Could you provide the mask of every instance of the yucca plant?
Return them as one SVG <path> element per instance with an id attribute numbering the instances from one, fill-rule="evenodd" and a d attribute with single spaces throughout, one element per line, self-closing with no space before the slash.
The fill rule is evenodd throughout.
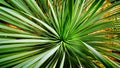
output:
<path id="1" fill-rule="evenodd" d="M 100 68 L 98 67 L 107 68 L 120 68 L 120 64 L 119 62 L 120 58 L 120 54 L 118 53 L 113 53 L 116 52 L 120 52 L 120 41 L 118 37 L 117 39 L 117 31 L 113 30 L 115 28 L 114 23 L 116 21 L 113 17 L 116 15 L 120 14 L 120 11 L 115 11 L 117 12 L 105 17 L 104 18 L 104 14 L 111 10 L 114 7 L 120 4 L 120 2 L 117 2 L 102 10 L 101 9 L 105 3 L 105 0 L 0 0 L 0 68 Z M 117 60 L 112 60 L 115 59 Z"/>

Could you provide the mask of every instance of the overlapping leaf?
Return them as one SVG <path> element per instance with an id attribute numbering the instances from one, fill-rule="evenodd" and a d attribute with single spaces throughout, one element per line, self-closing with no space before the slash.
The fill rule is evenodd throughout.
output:
<path id="1" fill-rule="evenodd" d="M 116 9 L 113 14 L 110 15 L 106 17 L 103 17 L 104 14 L 109 11 L 114 7 L 120 5 L 120 2 L 117 2 L 104 9 L 101 12 L 100 10 L 104 5 L 106 1 L 104 0 L 50 0 L 0 0 L 0 68 L 6 68 L 10 67 L 17 68 L 96 68 L 101 67 L 100 65 L 102 65 L 102 67 L 110 68 L 119 68 L 120 64 L 118 60 L 120 60 L 120 54 L 118 53 L 111 52 L 111 51 L 120 52 L 119 47 L 120 49 L 120 42 L 118 36 L 119 30 L 115 31 L 114 28 L 119 29 L 119 16 L 120 12 Z M 117 16 L 117 18 L 113 19 L 110 18 Z M 113 60 L 108 57 L 111 57 L 117 60 Z M 97 64 L 98 61 L 99 65 Z"/>

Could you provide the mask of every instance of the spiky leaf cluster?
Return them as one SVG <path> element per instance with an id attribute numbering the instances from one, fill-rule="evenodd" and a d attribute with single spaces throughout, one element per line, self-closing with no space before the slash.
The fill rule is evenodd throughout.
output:
<path id="1" fill-rule="evenodd" d="M 120 63 L 117 61 L 120 60 L 120 54 L 114 52 L 120 52 L 120 42 L 117 33 L 119 32 L 111 30 L 115 28 L 120 28 L 113 25 L 116 20 L 113 17 L 120 14 L 120 10 L 104 18 L 104 14 L 111 10 L 114 7 L 120 4 L 120 2 L 117 2 L 102 10 L 100 10 L 104 5 L 105 4 L 105 0 L 0 0 L 0 68 L 6 68 L 10 67 L 17 68 L 97 68 L 103 66 L 101 67 L 112 68 L 120 68 Z M 109 18 L 113 18 L 111 19 L 109 21 Z M 113 58 L 117 60 L 110 59 Z"/>

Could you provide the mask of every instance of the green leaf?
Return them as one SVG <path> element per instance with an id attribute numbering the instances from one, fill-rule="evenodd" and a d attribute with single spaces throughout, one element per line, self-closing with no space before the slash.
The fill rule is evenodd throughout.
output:
<path id="1" fill-rule="evenodd" d="M 112 68 L 116 67 L 116 66 L 112 64 L 113 63 L 109 61 L 102 56 L 102 55 L 89 45 L 83 42 L 82 42 L 93 54 L 94 55 L 96 56 L 98 60 L 99 60 L 107 67 L 114 67 Z"/>
<path id="2" fill-rule="evenodd" d="M 33 51 L 27 52 L 16 54 L 18 55 L 15 55 L 3 58 L 0 59 L 0 63 L 3 62 L 14 59 L 20 57 L 24 56 L 25 55 L 26 55 L 37 52 L 40 50 L 35 50 Z"/>
<path id="3" fill-rule="evenodd" d="M 47 59 L 55 53 L 60 46 L 58 46 L 54 48 L 47 52 L 47 53 L 40 61 L 36 63 L 35 68 L 37 68 L 41 66 Z"/>

